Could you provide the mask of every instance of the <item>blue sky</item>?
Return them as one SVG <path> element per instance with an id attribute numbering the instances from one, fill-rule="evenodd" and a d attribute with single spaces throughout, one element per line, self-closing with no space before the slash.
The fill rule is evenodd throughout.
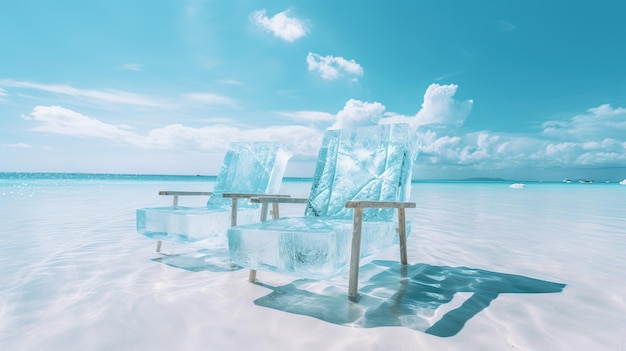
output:
<path id="1" fill-rule="evenodd" d="M 44 1 L 24 0 L 3 3 L 0 10 L 0 171 L 87 172 L 162 174 L 216 174 L 229 141 L 279 139 L 295 151 L 286 175 L 310 177 L 322 133 L 326 128 L 397 122 L 409 122 L 422 146 L 414 171 L 415 179 L 485 177 L 531 180 L 559 180 L 566 177 L 618 181 L 626 176 L 626 1 L 460 1 L 260 1 L 144 0 Z"/>

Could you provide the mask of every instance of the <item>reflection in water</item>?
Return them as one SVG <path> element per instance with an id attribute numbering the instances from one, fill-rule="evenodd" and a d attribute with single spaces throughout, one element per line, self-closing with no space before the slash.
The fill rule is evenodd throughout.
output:
<path id="1" fill-rule="evenodd" d="M 203 271 L 222 272 L 239 270 L 243 268 L 231 262 L 228 249 L 224 248 L 222 249 L 200 249 L 195 251 L 169 255 L 167 254 L 163 254 L 159 257 L 152 259 L 152 261 L 163 263 L 173 267 L 195 272 Z"/>
<path id="2" fill-rule="evenodd" d="M 287 285 L 276 287 L 266 286 L 274 291 L 270 294 L 255 300 L 255 304 L 287 312 L 314 317 L 331 323 L 368 328 L 387 326 L 402 326 L 441 337 L 448 337 L 457 334 L 468 320 L 484 309 L 502 293 L 552 293 L 561 292 L 566 285 L 515 275 L 462 267 L 433 266 L 425 264 L 404 266 L 392 261 L 376 261 L 362 267 L 363 277 L 358 304 L 348 301 L 345 290 L 330 285 L 314 291 L 307 290 L 307 286 L 313 283 L 309 280 L 299 280 Z M 466 293 L 470 296 L 460 306 L 441 313 L 453 300 L 458 293 Z M 364 279 L 367 274 L 371 274 L 370 278 Z"/>

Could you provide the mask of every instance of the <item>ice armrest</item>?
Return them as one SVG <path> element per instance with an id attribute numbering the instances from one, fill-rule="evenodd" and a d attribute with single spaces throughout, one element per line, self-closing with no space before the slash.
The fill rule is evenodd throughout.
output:
<path id="1" fill-rule="evenodd" d="M 267 213 L 269 204 L 272 204 L 272 218 L 276 219 L 280 218 L 279 209 L 279 204 L 292 204 L 307 203 L 309 199 L 303 198 L 292 198 L 289 196 L 264 196 L 260 197 L 254 197 L 250 198 L 250 203 L 258 203 L 262 204 L 262 208 L 261 221 L 265 221 L 267 218 Z"/>

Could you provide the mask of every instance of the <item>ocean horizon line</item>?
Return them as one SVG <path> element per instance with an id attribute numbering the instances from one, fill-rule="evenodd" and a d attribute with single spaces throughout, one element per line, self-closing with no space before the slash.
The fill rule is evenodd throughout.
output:
<path id="1" fill-rule="evenodd" d="M 0 172 L 0 179 L 47 179 L 88 180 L 173 180 L 185 181 L 206 180 L 210 181 L 216 179 L 218 175 L 188 174 L 165 174 L 121 173 L 103 173 L 81 172 Z M 411 183 L 455 183 L 459 182 L 482 183 L 565 183 L 565 180 L 516 180 L 493 177 L 471 177 L 467 178 L 413 178 Z M 596 181 L 588 179 L 569 179 L 568 182 L 589 184 L 592 183 L 604 184 L 609 183 L 620 183 L 620 181 Z M 313 180 L 313 177 L 306 177 L 286 176 L 282 179 L 289 182 L 309 182 Z"/>

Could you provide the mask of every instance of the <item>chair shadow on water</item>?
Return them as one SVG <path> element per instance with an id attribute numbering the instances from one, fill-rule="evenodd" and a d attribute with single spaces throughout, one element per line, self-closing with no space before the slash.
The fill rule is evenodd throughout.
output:
<path id="1" fill-rule="evenodd" d="M 163 254 L 159 257 L 151 259 L 153 261 L 162 263 L 172 267 L 194 272 L 206 271 L 217 272 L 226 272 L 239 270 L 244 268 L 231 262 L 230 259 L 228 248 L 204 249 L 177 254 Z"/>
<path id="2" fill-rule="evenodd" d="M 334 324 L 368 328 L 391 326 L 401 326 L 441 337 L 455 336 L 471 318 L 489 306 L 500 294 L 507 293 L 531 294 L 536 293 L 559 293 L 566 285 L 517 275 L 463 267 L 434 266 L 423 264 L 404 266 L 392 261 L 375 261 L 362 267 L 363 285 L 361 289 L 358 304 L 347 301 L 344 290 L 322 282 L 302 279 L 283 286 L 273 287 L 260 283 L 256 284 L 272 289 L 273 292 L 254 301 L 256 305 L 262 306 L 291 313 L 310 316 Z M 459 297 L 468 297 L 461 303 Z"/>

